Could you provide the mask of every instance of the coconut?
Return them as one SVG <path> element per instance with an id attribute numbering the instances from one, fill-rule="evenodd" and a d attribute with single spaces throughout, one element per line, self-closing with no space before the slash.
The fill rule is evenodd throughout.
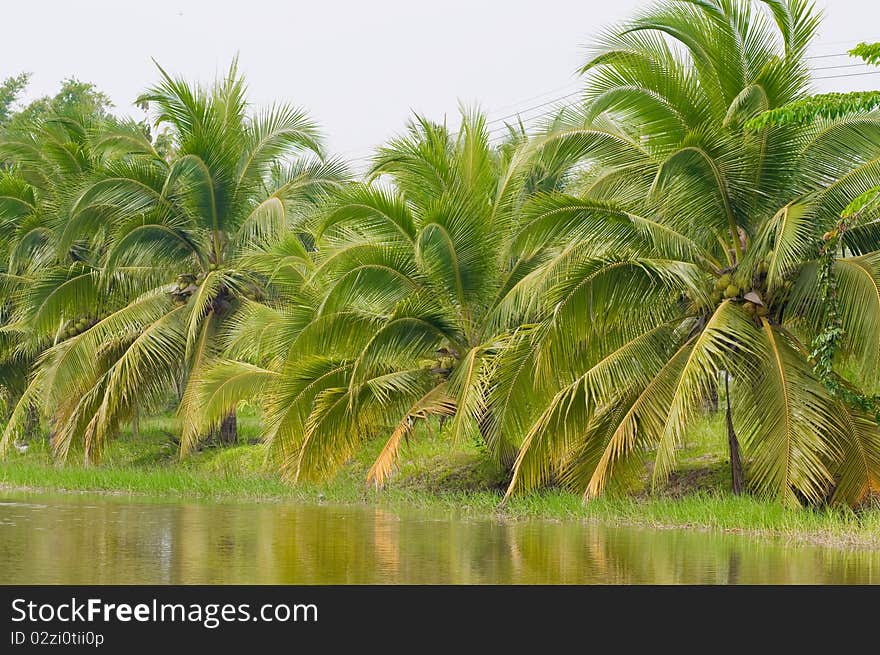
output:
<path id="1" fill-rule="evenodd" d="M 734 298 L 738 296 L 740 292 L 740 290 L 737 286 L 733 284 L 729 284 L 725 289 L 723 294 L 725 298 Z"/>
<path id="2" fill-rule="evenodd" d="M 755 312 L 757 316 L 762 317 L 766 317 L 769 313 L 769 309 L 764 305 L 759 305 L 761 306 L 757 306 Z"/>
<path id="3" fill-rule="evenodd" d="M 753 316 L 756 312 L 756 305 L 750 301 L 746 301 L 743 305 L 743 310 L 748 314 Z"/>
<path id="4" fill-rule="evenodd" d="M 717 284 L 718 288 L 722 290 L 732 284 L 732 278 L 730 274 L 724 274 L 718 279 Z"/>

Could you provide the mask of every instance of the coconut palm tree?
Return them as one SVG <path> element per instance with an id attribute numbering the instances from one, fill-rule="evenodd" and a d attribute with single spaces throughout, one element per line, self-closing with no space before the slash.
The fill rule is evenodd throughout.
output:
<path id="1" fill-rule="evenodd" d="M 297 242 L 280 244 L 264 260 L 265 274 L 288 289 L 285 308 L 257 308 L 234 328 L 227 361 L 203 375 L 192 403 L 197 427 L 212 423 L 242 397 L 260 398 L 264 407 L 270 455 L 293 480 L 327 476 L 368 437 L 385 434 L 387 441 L 368 478 L 380 486 L 390 474 L 402 443 L 433 418 L 449 425 L 449 439 L 478 438 L 498 461 L 511 463 L 516 451 L 494 424 L 485 402 L 494 361 L 513 327 L 495 312 L 508 290 L 541 261 L 540 256 L 519 257 L 512 248 L 519 208 L 531 189 L 558 189 L 563 171 L 557 167 L 523 165 L 523 144 L 496 149 L 491 146 L 485 120 L 479 113 L 465 112 L 457 133 L 423 118 L 415 118 L 406 133 L 378 151 L 371 170 L 372 183 L 350 185 L 322 210 L 314 226 L 315 250 L 307 253 Z"/>
<path id="2" fill-rule="evenodd" d="M 167 399 L 171 389 L 185 390 L 191 372 L 205 366 L 215 355 L 225 324 L 246 298 L 262 299 L 271 293 L 264 279 L 241 265 L 248 251 L 291 230 L 316 199 L 345 174 L 339 162 L 323 162 L 317 128 L 302 110 L 281 104 L 251 115 L 245 97 L 245 85 L 234 61 L 227 75 L 208 88 L 191 85 L 160 70 L 162 80 L 141 98 L 154 112 L 157 131 L 169 130 L 174 144 L 166 157 L 152 150 L 151 156 L 127 159 L 108 165 L 99 178 L 80 192 L 66 215 L 61 245 L 66 248 L 91 234 L 106 235 L 97 271 L 104 289 L 125 289 L 125 302 L 80 326 L 41 355 L 25 398 L 40 400 L 53 423 L 55 454 L 64 459 L 73 445 L 82 446 L 86 463 L 99 458 L 102 448 L 121 423 Z M 221 427 L 221 436 L 227 443 L 236 440 L 235 415 L 231 412 Z M 20 427 L 22 411 L 16 410 L 3 438 L 8 441 Z M 181 444 L 183 454 L 194 445 L 197 436 Z M 63 293 L 79 293 L 74 285 Z"/>
<path id="3" fill-rule="evenodd" d="M 79 193 L 116 163 L 151 154 L 152 148 L 141 127 L 131 121 L 119 121 L 92 107 L 73 106 L 46 112 L 6 132 L 0 140 L 0 156 L 8 165 L 0 174 L 0 220 L 2 224 L 2 285 L 3 325 L 0 331 L 2 384 L 7 399 L 14 403 L 27 385 L 27 374 L 39 353 L 80 327 L 105 306 L 121 299 L 100 283 L 100 259 L 106 243 L 105 234 L 97 231 L 71 240 L 67 233 L 67 217 Z M 28 423 L 33 424 L 35 407 L 31 403 L 27 408 Z"/>
<path id="4" fill-rule="evenodd" d="M 734 492 L 748 487 L 791 504 L 829 500 L 854 503 L 880 484 L 880 432 L 870 407 L 880 371 L 880 249 L 875 211 L 861 214 L 832 251 L 826 249 L 850 200 L 876 185 L 880 150 L 880 116 L 870 113 L 746 131 L 746 119 L 806 96 L 810 79 L 805 53 L 819 20 L 810 3 L 803 0 L 752 2 L 677 0 L 652 7 L 620 27 L 606 32 L 586 65 L 586 102 L 565 128 L 549 132 L 544 142 L 578 162 L 578 180 L 569 194 L 545 194 L 524 208 L 521 248 L 550 248 L 553 254 L 541 268 L 524 277 L 506 298 L 506 312 L 535 327 L 522 331 L 497 367 L 497 398 L 526 398 L 509 424 L 511 439 L 521 444 L 508 494 L 555 480 L 595 497 L 610 484 L 624 484 L 651 459 L 653 483 L 662 483 L 675 466 L 676 449 L 707 397 L 726 388 L 726 415 Z M 820 274 L 822 257 L 830 257 L 840 310 L 841 350 L 827 377 L 819 372 L 816 351 L 827 332 L 823 304 L 829 281 Z M 538 371 L 535 383 L 516 374 L 521 370 Z"/>

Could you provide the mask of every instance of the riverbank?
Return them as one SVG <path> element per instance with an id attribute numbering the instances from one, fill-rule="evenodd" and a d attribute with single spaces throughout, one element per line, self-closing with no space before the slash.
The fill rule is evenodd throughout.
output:
<path id="1" fill-rule="evenodd" d="M 256 443 L 260 428 L 255 417 L 243 417 L 240 428 L 242 445 L 229 448 L 207 447 L 183 462 L 177 460 L 173 435 L 177 432 L 173 418 L 161 417 L 144 421 L 137 439 L 126 433 L 110 447 L 103 465 L 86 468 L 72 464 L 54 466 L 44 443 L 34 442 L 25 454 L 14 452 L 0 464 L 0 489 L 15 490 L 98 493 L 181 500 L 371 504 L 388 508 L 420 508 L 453 512 L 458 516 L 509 521 L 536 519 L 555 521 L 588 521 L 663 529 L 686 529 L 741 533 L 837 547 L 880 550 L 880 506 L 855 512 L 845 509 L 795 510 L 747 496 L 738 498 L 726 492 L 728 481 L 719 427 L 710 421 L 692 434 L 693 441 L 679 452 L 680 472 L 657 494 L 602 498 L 585 504 L 578 495 L 556 490 L 517 496 L 501 507 L 504 478 L 473 444 L 461 444 L 451 451 L 447 440 L 436 436 L 412 443 L 392 481 L 381 492 L 364 485 L 365 473 L 382 444 L 372 444 L 325 484 L 290 485 L 263 467 L 263 447 Z"/>

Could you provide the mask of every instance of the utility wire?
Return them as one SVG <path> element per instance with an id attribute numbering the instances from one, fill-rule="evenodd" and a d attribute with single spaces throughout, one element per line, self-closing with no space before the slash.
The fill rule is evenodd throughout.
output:
<path id="1" fill-rule="evenodd" d="M 812 69 L 814 71 L 827 70 L 845 68 L 851 68 L 863 66 L 868 66 L 870 65 L 864 62 L 859 62 L 861 63 L 856 63 L 835 65 L 822 67 L 816 67 Z"/>
<path id="2" fill-rule="evenodd" d="M 565 102 L 571 98 L 581 95 L 582 91 L 578 90 L 485 122 L 487 126 L 505 122 L 509 119 L 517 119 L 532 122 L 549 117 L 563 110 L 576 106 L 578 102 Z M 812 78 L 816 80 L 825 80 L 846 78 L 880 74 L 880 70 L 819 76 Z M 488 139 L 490 143 L 496 142 L 503 139 L 509 132 L 507 123 L 487 130 Z M 858 63 L 834 65 L 818 67 L 812 70 L 831 70 L 864 66 L 869 64 L 863 63 Z M 836 53 L 832 54 L 806 56 L 806 59 L 822 59 L 845 56 L 850 57 L 849 53 Z M 372 158 L 372 154 L 351 158 L 349 162 L 354 163 L 358 162 L 369 163 Z M 528 117 L 523 115 L 551 105 L 555 105 L 551 110 Z M 525 102 L 545 96 L 554 91 L 550 90 L 519 102 Z M 362 150 L 357 150 L 349 152 L 357 152 Z M 567 87 L 559 87 L 563 90 Z"/>
<path id="3" fill-rule="evenodd" d="M 821 59 L 828 58 L 845 56 L 850 57 L 849 52 L 845 53 L 841 53 L 821 55 L 815 55 L 804 57 L 807 59 Z"/>
<path id="4" fill-rule="evenodd" d="M 504 121 L 511 118 L 517 118 L 523 114 L 552 104 L 557 103 L 582 94 L 582 90 L 578 90 L 568 94 L 552 99 L 535 106 L 523 109 L 517 112 L 506 115 L 486 122 L 487 125 L 493 124 Z"/>
<path id="5" fill-rule="evenodd" d="M 563 86 L 523 99 L 497 107 L 490 111 L 495 112 L 507 110 L 513 107 L 545 97 L 549 95 L 565 91 L 570 91 L 572 86 L 577 86 L 581 83 L 578 78 Z"/>
<path id="6" fill-rule="evenodd" d="M 880 69 L 875 71 L 868 71 L 857 73 L 842 74 L 838 75 L 820 76 L 812 78 L 815 80 L 822 80 L 843 78 L 873 75 L 880 73 Z"/>

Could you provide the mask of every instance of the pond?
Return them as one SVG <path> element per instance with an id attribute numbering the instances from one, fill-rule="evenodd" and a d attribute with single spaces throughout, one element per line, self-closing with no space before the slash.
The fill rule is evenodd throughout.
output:
<path id="1" fill-rule="evenodd" d="M 628 583 L 687 584 L 838 583 L 859 584 L 880 582 L 880 551 L 837 549 L 736 535 L 682 530 L 655 530 L 571 522 L 527 521 L 504 523 L 489 519 L 464 519 L 453 514 L 385 510 L 371 506 L 302 505 L 292 504 L 161 503 L 121 497 L 65 495 L 0 494 L 0 584 L 439 584 Z"/>

